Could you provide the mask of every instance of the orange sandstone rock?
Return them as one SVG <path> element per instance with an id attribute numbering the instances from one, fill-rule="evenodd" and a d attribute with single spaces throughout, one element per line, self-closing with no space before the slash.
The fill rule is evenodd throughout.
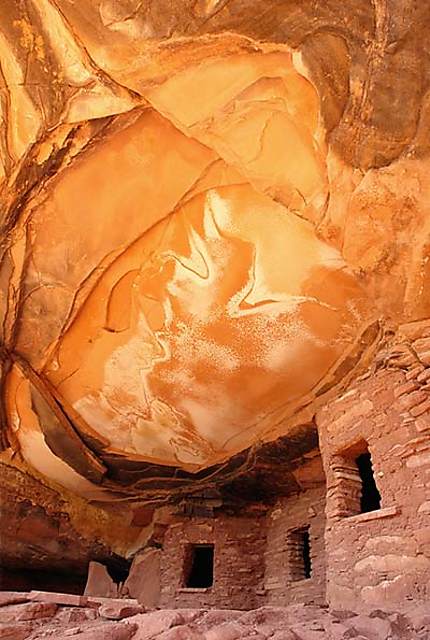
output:
<path id="1" fill-rule="evenodd" d="M 239 3 L 152 3 L 31 0 L 26 8 L 7 2 L 0 36 L 1 78 L 7 99 L 2 106 L 1 169 L 3 210 L 0 259 L 3 384 L 3 444 L 19 454 L 30 469 L 87 498 L 112 501 L 126 483 L 120 473 L 137 473 L 152 464 L 194 473 L 221 463 L 255 444 L 289 434 L 294 426 L 311 420 L 316 407 L 368 361 L 382 328 L 428 316 L 430 301 L 428 282 L 429 212 L 425 126 L 428 110 L 423 71 L 417 68 L 410 39 L 403 40 L 397 13 L 387 17 L 366 6 L 297 7 Z M 388 105 L 383 78 L 410 104 L 412 113 L 399 122 L 396 99 Z M 389 50 L 388 23 L 394 40 L 407 43 L 399 53 Z M 410 14 L 405 30 L 419 22 L 420 15 Z"/>

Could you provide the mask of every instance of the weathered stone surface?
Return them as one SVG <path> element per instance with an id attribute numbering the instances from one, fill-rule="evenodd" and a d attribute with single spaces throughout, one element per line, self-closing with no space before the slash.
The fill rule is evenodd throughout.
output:
<path id="1" fill-rule="evenodd" d="M 381 618 L 378 616 L 371 617 L 360 614 L 352 619 L 351 626 L 359 633 L 364 636 L 369 638 L 369 640 L 377 640 L 380 638 L 387 638 L 391 634 L 392 626 L 389 620 Z"/>
<path id="2" fill-rule="evenodd" d="M 98 624 L 88 629 L 78 631 L 78 633 L 74 633 L 72 637 L 78 640 L 131 640 L 135 635 L 136 625 L 123 623 L 116 623 L 106 622 L 103 624 Z M 58 640 L 66 640 L 71 635 L 66 632 L 57 636 Z"/>
<path id="3" fill-rule="evenodd" d="M 22 603 L 27 601 L 30 599 L 27 593 L 18 592 L 0 591 L 0 607 L 3 606 Z"/>
<path id="4" fill-rule="evenodd" d="M 98 610 L 93 608 L 79 607 L 69 607 L 65 606 L 67 607 L 62 607 L 60 611 L 56 614 L 56 618 L 60 623 L 62 625 L 66 625 L 79 623 L 83 623 L 88 621 L 95 620 L 98 616 Z"/>
<path id="5" fill-rule="evenodd" d="M 99 615 L 102 617 L 107 619 L 118 620 L 139 614 L 144 612 L 144 608 L 136 602 L 135 604 L 122 603 L 119 601 L 112 601 L 114 602 L 101 605 L 99 609 Z"/>
<path id="6" fill-rule="evenodd" d="M 326 634 L 324 627 L 317 623 L 315 624 L 299 624 L 293 625 L 291 629 L 294 635 L 301 640 L 325 640 Z"/>
<path id="7" fill-rule="evenodd" d="M 372 570 L 385 574 L 390 575 L 394 572 L 396 573 L 399 571 L 406 573 L 416 570 L 426 569 L 430 568 L 430 562 L 427 558 L 420 556 L 411 556 L 388 554 L 389 555 L 373 556 L 375 555 L 369 556 L 358 562 L 355 566 L 355 570 L 358 572 L 364 572 Z"/>
<path id="8" fill-rule="evenodd" d="M 77 607 L 60 607 L 59 613 L 53 618 L 29 622 L 3 624 L 0 628 L 0 638 L 7 640 L 24 640 L 30 633 L 32 640 L 53 637 L 63 640 L 70 637 L 82 640 L 231 640 L 247 639 L 266 640 L 271 637 L 280 640 L 327 640 L 346 640 L 352 638 L 364 638 L 368 640 L 424 640 L 430 629 L 428 608 L 416 606 L 401 614 L 379 609 L 355 615 L 350 612 L 331 612 L 326 608 L 315 606 L 293 605 L 288 607 L 265 607 L 243 614 L 236 611 L 206 611 L 202 610 L 162 611 L 136 615 L 123 622 L 114 622 L 102 619 L 92 620 L 88 618 L 77 625 L 60 614 L 69 611 L 77 613 L 86 609 Z"/>
<path id="9" fill-rule="evenodd" d="M 203 635 L 187 626 L 182 625 L 166 631 L 162 633 L 158 636 L 159 640 L 205 640 L 205 637 Z"/>
<path id="10" fill-rule="evenodd" d="M 123 518 L 92 505 L 70 492 L 66 493 L 59 487 L 53 487 L 41 478 L 33 478 L 32 473 L 23 465 L 16 467 L 11 465 L 9 458 L 4 464 L 0 462 L 0 501 L 2 516 L 0 522 L 0 557 L 1 561 L 0 582 L 2 589 L 26 591 L 33 589 L 53 591 L 70 591 L 78 594 L 83 592 L 89 557 L 121 568 L 125 563 L 121 556 L 126 548 L 131 546 L 139 533 L 134 527 L 127 526 Z"/>
<path id="11" fill-rule="evenodd" d="M 87 597 L 94 596 L 92 597 L 115 598 L 118 594 L 118 585 L 114 583 L 105 566 L 99 563 L 93 561 L 89 563 L 87 583 L 86 584 L 84 594 Z"/>
<path id="12" fill-rule="evenodd" d="M 29 600 L 42 602 L 53 603 L 60 605 L 81 607 L 85 607 L 88 601 L 87 596 L 82 596 L 70 594 L 36 591 L 34 590 L 29 592 L 28 597 Z"/>
<path id="13" fill-rule="evenodd" d="M 133 560 L 128 577 L 123 586 L 123 592 L 138 600 L 140 604 L 149 609 L 155 607 L 159 604 L 161 588 L 160 577 L 160 572 L 161 550 L 154 548 L 148 548 L 141 553 L 136 555 Z"/>
<path id="14" fill-rule="evenodd" d="M 0 609 L 0 622 L 4 623 L 36 620 L 40 618 L 48 618 L 54 616 L 57 610 L 57 605 L 53 603 L 32 603 L 28 602 L 26 603 L 5 606 Z"/>
<path id="15" fill-rule="evenodd" d="M 216 628 L 210 630 L 205 633 L 205 640 L 236 640 L 240 638 L 244 637 L 246 629 L 244 626 L 237 622 L 227 622 L 222 624 Z"/>
<path id="16" fill-rule="evenodd" d="M 32 627 L 31 623 L 27 622 L 15 622 L 6 623 L 0 622 L 0 640 L 24 640 L 29 637 L 32 631 Z"/>
<path id="17" fill-rule="evenodd" d="M 140 606 L 136 599 L 128 598 L 117 598 L 97 596 L 86 596 L 88 606 L 93 608 L 98 609 L 102 606 L 132 606 Z"/>
<path id="18" fill-rule="evenodd" d="M 160 634 L 172 627 L 183 625 L 184 619 L 179 612 L 171 611 L 155 611 L 147 614 L 140 614 L 130 619 L 130 622 L 138 624 L 138 629 L 134 638 L 134 640 L 150 640 Z"/>

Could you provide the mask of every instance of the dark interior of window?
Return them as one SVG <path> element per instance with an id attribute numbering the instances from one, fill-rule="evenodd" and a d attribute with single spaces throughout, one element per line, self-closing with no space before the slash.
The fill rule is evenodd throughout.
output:
<path id="1" fill-rule="evenodd" d="M 355 461 L 357 465 L 362 484 L 362 492 L 360 504 L 361 509 L 361 513 L 364 513 L 377 510 L 381 508 L 381 497 L 375 482 L 371 458 L 370 453 L 367 451 L 357 457 Z"/>
<path id="2" fill-rule="evenodd" d="M 311 567 L 310 546 L 310 542 L 309 529 L 307 528 L 302 531 L 303 540 L 303 544 L 302 551 L 303 560 L 304 578 L 311 578 Z"/>
<path id="3" fill-rule="evenodd" d="M 189 552 L 189 556 L 186 562 L 185 583 L 185 586 L 191 588 L 207 588 L 213 586 L 214 545 L 210 544 L 203 545 L 191 545 Z"/>
<path id="4" fill-rule="evenodd" d="M 311 558 L 311 552 L 309 526 L 294 530 L 290 533 L 288 542 L 289 552 L 289 558 L 291 579 L 294 581 L 298 581 L 310 578 L 312 573 Z"/>

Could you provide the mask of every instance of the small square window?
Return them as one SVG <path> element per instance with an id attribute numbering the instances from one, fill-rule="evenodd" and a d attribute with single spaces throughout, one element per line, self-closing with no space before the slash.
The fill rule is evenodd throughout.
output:
<path id="1" fill-rule="evenodd" d="M 208 588 L 213 585 L 214 563 L 214 544 L 195 544 L 186 546 L 185 552 L 183 581 L 183 585 L 188 588 Z"/>

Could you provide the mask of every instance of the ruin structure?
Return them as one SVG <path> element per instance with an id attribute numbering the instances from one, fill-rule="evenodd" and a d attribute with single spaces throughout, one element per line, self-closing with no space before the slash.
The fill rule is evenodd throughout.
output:
<path id="1" fill-rule="evenodd" d="M 430 606 L 430 3 L 403 0 L 74 0 L 3 0 L 0 7 L 0 356 L 1 589 L 19 591 L 40 590 L 136 599 L 148 609 L 258 609 L 309 606 L 354 612 L 381 610 L 406 612 Z"/>
<path id="2" fill-rule="evenodd" d="M 429 602 L 430 568 L 429 553 L 430 395 L 428 390 L 430 370 L 424 363 L 430 350 L 430 324 L 418 323 L 401 327 L 405 343 L 393 343 L 380 359 L 380 369 L 367 372 L 316 414 L 320 447 L 308 451 L 290 465 L 297 486 L 287 496 L 263 502 L 267 509 L 251 517 L 227 515 L 221 506 L 205 517 L 198 513 L 203 508 L 210 510 L 213 499 L 200 500 L 185 513 L 173 512 L 159 546 L 159 567 L 160 603 L 164 608 L 217 606 L 249 609 L 264 605 L 285 606 L 295 602 L 327 603 L 334 608 L 360 610 L 379 606 L 407 610 L 412 602 Z M 190 556 L 200 547 L 212 547 L 212 563 L 194 556 L 208 582 L 196 585 L 189 584 Z"/>

